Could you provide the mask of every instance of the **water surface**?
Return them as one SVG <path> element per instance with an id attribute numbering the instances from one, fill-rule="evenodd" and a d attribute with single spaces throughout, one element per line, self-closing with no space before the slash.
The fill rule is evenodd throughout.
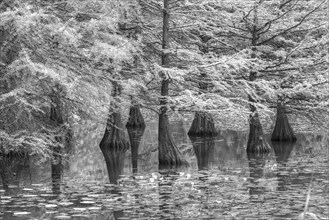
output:
<path id="1" fill-rule="evenodd" d="M 126 151 L 114 150 L 111 154 L 112 159 L 108 170 L 102 154 L 95 141 L 86 141 L 71 151 L 72 155 L 65 163 L 52 165 L 48 162 L 39 164 L 31 159 L 12 159 L 1 158 L 0 163 L 0 219 L 143 219 L 295 219 L 304 209 L 307 192 L 311 188 L 309 211 L 324 219 L 329 219 L 329 141 L 327 134 L 297 134 L 298 141 L 294 144 L 271 143 L 273 151 L 266 155 L 246 155 L 247 132 L 223 131 L 215 138 L 188 138 L 185 122 L 177 122 L 172 125 L 173 137 L 190 165 L 177 169 L 159 170 L 157 163 L 157 124 L 150 124 L 144 132 L 131 134 L 134 139 L 132 149 Z"/>

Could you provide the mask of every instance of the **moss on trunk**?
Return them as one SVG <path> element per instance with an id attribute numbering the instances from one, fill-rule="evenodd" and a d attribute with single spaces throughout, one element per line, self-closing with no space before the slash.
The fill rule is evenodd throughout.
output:
<path id="1" fill-rule="evenodd" d="M 195 113 L 195 116 L 191 126 L 188 132 L 188 135 L 191 136 L 215 136 L 218 134 L 214 124 L 214 122 L 213 118 L 210 113 L 199 111 Z"/>
<path id="2" fill-rule="evenodd" d="M 135 128 L 145 128 L 145 124 L 144 119 L 142 113 L 141 115 L 140 106 L 138 105 L 132 105 L 130 108 L 129 114 L 129 118 L 128 121 L 126 125 L 127 129 L 128 127 Z"/>
<path id="3" fill-rule="evenodd" d="M 271 139 L 272 141 L 289 142 L 294 142 L 297 140 L 292 128 L 289 122 L 288 118 L 286 114 L 286 109 L 284 105 L 282 103 L 278 102 L 277 106 L 277 110 L 276 121 L 274 129 L 272 133 Z"/>
<path id="4" fill-rule="evenodd" d="M 144 133 L 145 129 L 144 127 L 135 128 L 129 127 L 127 127 L 131 148 L 132 165 L 133 169 L 133 173 L 137 173 L 138 171 L 138 151 L 141 140 Z"/>
<path id="5" fill-rule="evenodd" d="M 214 154 L 215 138 L 211 137 L 202 137 L 190 136 L 190 139 L 192 143 L 195 154 L 197 158 L 198 168 L 200 170 L 204 170 L 209 169 L 209 165 L 213 155 Z"/>
<path id="6" fill-rule="evenodd" d="M 263 133 L 263 131 L 258 114 L 257 112 L 253 112 L 255 113 L 250 116 L 250 123 L 249 121 L 250 127 L 248 140 L 247 147 L 247 152 L 252 153 L 265 153 L 270 152 L 271 148 L 270 146 L 265 139 Z"/>

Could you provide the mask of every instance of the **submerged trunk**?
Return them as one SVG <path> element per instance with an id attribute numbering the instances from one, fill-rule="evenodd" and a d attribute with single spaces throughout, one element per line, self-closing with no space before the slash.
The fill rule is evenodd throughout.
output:
<path id="1" fill-rule="evenodd" d="M 138 171 L 138 150 L 142 137 L 144 133 L 145 129 L 144 127 L 136 128 L 127 127 L 131 148 L 132 165 L 133 169 L 133 173 L 137 173 Z"/>
<path id="2" fill-rule="evenodd" d="M 188 132 L 188 135 L 193 136 L 215 136 L 218 134 L 214 124 L 214 122 L 213 118 L 211 114 L 206 112 L 199 111 L 195 113 L 195 116 L 191 126 Z"/>
<path id="3" fill-rule="evenodd" d="M 296 141 L 296 137 L 290 124 L 289 123 L 288 118 L 286 114 L 286 109 L 284 105 L 278 101 L 277 108 L 276 123 L 271 137 L 271 141 L 291 142 L 295 142 Z"/>
<path id="4" fill-rule="evenodd" d="M 181 165 L 183 163 L 182 156 L 179 151 L 172 138 L 169 131 L 169 120 L 167 112 L 167 105 L 168 103 L 167 98 L 169 94 L 169 88 L 170 78 L 167 76 L 163 76 L 161 84 L 160 114 L 159 115 L 158 138 L 158 142 L 159 146 L 158 153 L 159 165 L 160 167 Z M 163 50 L 161 58 L 162 62 L 161 63 L 163 67 L 169 67 L 169 54 L 164 50 L 168 49 L 169 43 L 169 0 L 164 0 L 163 21 L 163 31 L 162 48 Z"/>
<path id="5" fill-rule="evenodd" d="M 132 105 L 130 108 L 129 114 L 129 118 L 127 123 L 126 126 L 128 128 L 145 128 L 145 124 L 143 116 L 140 111 L 140 106 L 138 105 Z"/>
<path id="6" fill-rule="evenodd" d="M 195 154 L 197 159 L 198 167 L 199 170 L 205 170 L 209 169 L 210 162 L 213 158 L 212 157 L 214 154 L 215 138 L 209 137 L 200 137 L 190 136 L 190 139 L 192 143 Z"/>

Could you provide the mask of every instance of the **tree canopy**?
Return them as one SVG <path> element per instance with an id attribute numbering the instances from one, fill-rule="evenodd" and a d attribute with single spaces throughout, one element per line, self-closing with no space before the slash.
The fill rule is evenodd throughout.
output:
<path id="1" fill-rule="evenodd" d="M 243 129 L 248 122 L 250 96 L 263 119 L 272 115 L 278 101 L 283 102 L 287 108 L 287 112 L 304 121 L 309 120 L 321 126 L 328 127 L 328 38 L 328 0 L 310 0 L 306 1 L 292 0 L 247 0 L 228 1 L 198 0 L 169 0 L 168 47 L 162 47 L 164 1 L 154 0 L 112 0 L 104 1 L 98 0 L 32 1 L 10 0 L 0 3 L 0 142 L 0 148 L 4 149 L 33 148 L 33 152 L 44 152 L 58 142 L 55 137 L 69 127 L 83 124 L 83 121 L 92 120 L 105 124 L 110 103 L 119 102 L 119 107 L 130 107 L 132 99 L 143 107 L 146 112 L 161 112 L 161 106 L 165 105 L 170 116 L 172 112 L 181 117 L 200 110 L 210 112 L 221 127 L 233 126 Z M 63 125 L 59 126 L 49 119 L 51 106 L 60 107 L 63 115 Z M 170 82 L 170 88 L 165 102 L 159 102 L 163 97 L 160 90 L 162 80 Z M 114 82 L 122 86 L 122 94 L 117 97 L 111 96 Z M 161 65 L 161 55 L 166 55 L 169 65 Z M 250 73 L 254 73 L 255 78 L 250 81 Z M 206 83 L 207 90 L 201 86 Z M 55 103 L 55 96 L 59 102 Z"/>

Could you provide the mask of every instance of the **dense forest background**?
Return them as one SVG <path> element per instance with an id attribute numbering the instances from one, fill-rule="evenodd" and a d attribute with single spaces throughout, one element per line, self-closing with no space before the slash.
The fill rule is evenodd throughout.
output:
<path id="1" fill-rule="evenodd" d="M 148 121 L 159 120 L 159 162 L 163 164 L 179 164 L 184 163 L 168 129 L 170 119 L 187 119 L 194 120 L 188 134 L 214 136 L 219 128 L 226 129 L 249 130 L 247 151 L 265 152 L 270 147 L 264 142 L 262 125 L 268 129 L 274 127 L 272 138 L 282 141 L 295 141 L 293 130 L 328 129 L 328 100 L 329 94 L 328 47 L 329 43 L 328 0 L 238 0 L 234 1 L 218 0 L 111 0 L 103 1 L 99 0 L 33 1 L 5 0 L 0 2 L 0 149 L 2 153 L 23 152 L 48 158 L 60 154 L 67 144 L 82 142 L 86 134 L 100 140 L 100 146 L 105 156 L 111 153 L 106 149 L 115 148 L 126 149 L 129 145 L 124 132 L 124 122 L 128 122 L 128 127 L 145 127 L 144 119 Z M 294 120 L 293 127 L 288 122 Z"/>

